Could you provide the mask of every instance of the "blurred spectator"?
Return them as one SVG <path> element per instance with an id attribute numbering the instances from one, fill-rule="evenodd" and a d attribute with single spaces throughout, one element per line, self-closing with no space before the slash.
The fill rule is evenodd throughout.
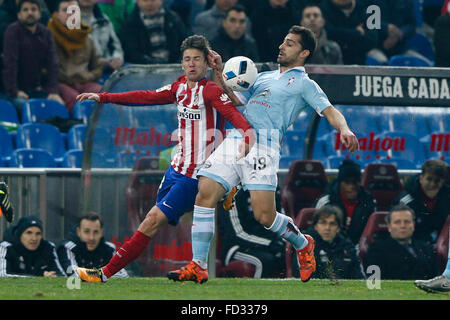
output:
<path id="1" fill-rule="evenodd" d="M 364 278 L 361 268 L 360 260 L 354 244 L 341 230 L 342 220 L 343 216 L 342 212 L 338 207 L 327 205 L 317 210 L 313 216 L 313 226 L 301 232 L 311 235 L 315 241 L 315 246 L 314 251 L 316 262 L 316 270 L 311 278 L 330 279 L 336 278 L 341 279 L 360 279 Z M 298 275 L 298 265 L 294 265 L 296 272 Z"/>
<path id="2" fill-rule="evenodd" d="M 43 227 L 42 222 L 38 217 L 32 216 L 27 216 L 20 219 L 17 224 L 7 229 L 5 233 L 4 241 L 0 243 L 0 277 L 31 276 L 42 276 L 46 277 L 65 276 L 56 254 L 55 247 L 53 243 L 43 239 Z"/>
<path id="3" fill-rule="evenodd" d="M 436 19 L 434 27 L 434 35 L 435 57 L 435 67 L 450 67 L 450 4 L 450 0 L 447 0 L 442 9 L 442 15 Z"/>
<path id="4" fill-rule="evenodd" d="M 377 4 L 380 8 L 381 16 L 381 29 L 379 32 L 378 43 L 377 47 L 371 50 L 368 54 L 377 60 L 382 64 L 387 64 L 390 57 L 394 55 L 403 54 L 411 54 L 418 55 L 418 53 L 406 53 L 408 41 L 416 34 L 416 18 L 413 0 L 398 0 L 394 1 L 386 0 L 378 0 Z"/>
<path id="5" fill-rule="evenodd" d="M 116 35 L 119 35 L 126 20 L 130 16 L 134 9 L 136 5 L 135 0 L 102 0 L 104 1 L 99 1 L 98 5 L 103 13 L 108 17 L 113 25 Z"/>
<path id="6" fill-rule="evenodd" d="M 118 69 L 123 65 L 124 59 L 124 55 L 120 41 L 115 32 L 111 22 L 101 11 L 97 3 L 98 0 L 79 0 L 81 12 L 81 18 L 82 22 L 91 27 L 91 36 L 94 42 L 96 50 L 101 62 L 104 66 L 104 73 L 109 74 Z"/>
<path id="7" fill-rule="evenodd" d="M 419 240 L 434 243 L 439 235 L 447 217 L 450 213 L 450 185 L 446 185 L 445 181 L 447 173 L 447 164 L 440 160 L 431 159 L 424 162 L 422 166 L 422 172 L 409 178 L 405 185 L 404 190 L 392 204 L 402 203 L 409 206 L 414 210 L 416 219 L 415 224 L 415 231 L 413 237 Z"/>
<path id="8" fill-rule="evenodd" d="M 300 21 L 300 12 L 294 10 L 292 0 L 261 0 L 261 5 L 255 8 L 251 16 L 252 27 L 252 31 L 254 38 L 256 41 L 261 62 L 276 62 L 279 51 L 279 46 L 282 44 L 285 37 L 291 27 Z"/>
<path id="9" fill-rule="evenodd" d="M 441 9 L 441 15 L 443 15 L 450 14 L 450 0 L 445 0 L 445 1 Z"/>
<path id="10" fill-rule="evenodd" d="M 80 218 L 79 225 L 70 232 L 67 239 L 57 246 L 57 251 L 58 257 L 63 269 L 68 275 L 72 275 L 76 267 L 93 268 L 100 268 L 107 264 L 117 250 L 113 243 L 105 241 L 103 234 L 103 223 L 99 215 L 92 212 Z M 128 277 L 128 274 L 124 268 L 113 277 L 124 278 Z"/>
<path id="11" fill-rule="evenodd" d="M 317 5 L 312 4 L 310 5 L 306 5 L 302 13 L 301 25 L 312 30 L 316 36 L 317 40 L 317 46 L 312 56 L 308 62 L 311 64 L 342 64 L 342 53 L 338 44 L 334 41 L 328 40 L 326 30 L 324 29 L 325 23 L 320 7 Z"/>
<path id="12" fill-rule="evenodd" d="M 351 160 L 346 159 L 340 164 L 337 178 L 332 181 L 327 185 L 327 189 L 324 195 L 320 196 L 313 206 L 318 209 L 326 205 L 333 205 L 339 207 L 342 211 L 344 215 L 343 220 L 343 229 L 354 243 L 357 244 L 371 214 L 376 211 L 376 201 L 374 197 L 368 193 L 361 184 L 362 175 L 360 166 Z"/>
<path id="13" fill-rule="evenodd" d="M 245 33 L 247 22 L 247 18 L 244 7 L 240 5 L 236 5 L 228 10 L 217 35 L 211 42 L 212 48 L 220 54 L 224 62 L 225 62 L 232 57 L 237 56 L 245 56 L 253 60 L 254 62 L 259 61 L 259 57 L 255 41 Z"/>
<path id="14" fill-rule="evenodd" d="M 324 0 L 321 4 L 322 12 L 326 22 L 325 28 L 327 32 L 328 39 L 335 41 L 340 45 L 342 52 L 344 64 L 357 64 L 364 65 L 367 52 L 374 48 L 377 44 L 378 38 L 378 30 L 375 29 L 371 30 L 367 29 L 366 22 L 368 15 L 366 12 L 369 2 L 365 0 Z"/>
<path id="15" fill-rule="evenodd" d="M 18 5 L 20 0 L 4 0 L 0 7 L 0 53 L 2 52 L 3 40 L 3 36 L 5 32 L 9 25 L 16 21 L 17 21 Z M 38 0 L 41 13 L 40 23 L 46 25 L 50 17 L 50 14 L 44 0 Z"/>
<path id="16" fill-rule="evenodd" d="M 220 28 L 228 10 L 237 4 L 237 0 L 215 0 L 215 3 L 211 9 L 202 12 L 197 15 L 194 21 L 193 30 L 194 33 L 203 35 L 210 41 L 217 36 Z M 252 38 L 251 23 L 247 17 L 246 30 L 246 34 Z"/>
<path id="17" fill-rule="evenodd" d="M 70 15 L 68 11 L 69 6 L 78 6 L 78 2 L 70 0 L 61 0 L 48 25 L 55 39 L 59 62 L 59 71 L 58 75 L 59 83 L 59 89 L 68 110 L 72 112 L 76 96 L 83 92 L 99 92 L 103 86 L 95 82 L 100 79 L 103 71 L 103 66 L 100 61 L 96 52 L 94 42 L 89 36 L 91 28 L 85 24 L 81 23 L 79 28 L 68 29 L 67 22 Z"/>
<path id="18" fill-rule="evenodd" d="M 170 63 L 180 63 L 180 44 L 187 35 L 186 27 L 176 13 L 162 6 L 162 0 L 137 0 L 137 5 L 123 27 L 120 37 L 125 54 L 125 61 L 130 63 L 145 64 Z"/>
<path id="19" fill-rule="evenodd" d="M 424 279 L 432 278 L 438 274 L 437 261 L 435 254 L 431 245 L 412 238 L 415 226 L 414 219 L 414 211 L 406 205 L 400 204 L 391 209 L 386 218 L 387 225 L 390 236 L 385 239 L 381 239 L 377 240 L 370 245 L 366 256 L 365 267 L 372 265 L 379 266 L 381 273 L 381 279 L 389 279 L 410 280 L 419 278 Z"/>
<path id="20" fill-rule="evenodd" d="M 234 206 L 229 211 L 225 211 L 221 205 L 220 208 L 218 223 L 221 247 L 221 257 L 225 267 L 231 262 L 235 260 L 247 262 L 255 266 L 254 278 L 280 277 L 285 271 L 285 241 L 272 232 L 269 231 L 256 221 L 254 217 L 250 201 L 250 196 L 249 192 L 242 189 L 236 194 Z M 281 210 L 281 204 L 279 190 L 276 193 L 276 201 L 277 211 Z"/>
<path id="21" fill-rule="evenodd" d="M 46 98 L 54 100 L 64 104 L 64 102 L 58 93 L 58 58 L 53 37 L 49 29 L 45 26 L 39 23 L 41 15 L 39 4 L 37 0 L 20 0 L 18 8 L 18 20 L 10 25 L 6 31 L 4 36 L 3 77 L 3 83 L 9 97 L 19 112 L 27 99 L 34 98 Z"/>

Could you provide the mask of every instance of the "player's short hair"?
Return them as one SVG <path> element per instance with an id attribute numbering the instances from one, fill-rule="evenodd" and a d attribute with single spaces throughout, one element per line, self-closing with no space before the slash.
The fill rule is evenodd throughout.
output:
<path id="1" fill-rule="evenodd" d="M 312 221 L 313 225 L 316 225 L 320 219 L 325 218 L 327 218 L 334 215 L 338 224 L 339 227 L 342 228 L 343 218 L 343 213 L 341 209 L 339 207 L 331 205 L 326 205 L 316 210 L 313 216 L 313 220 Z"/>
<path id="2" fill-rule="evenodd" d="M 402 203 L 400 203 L 398 204 L 393 206 L 389 211 L 385 219 L 385 220 L 389 225 L 391 221 L 391 217 L 393 213 L 393 212 L 402 211 L 409 211 L 411 214 L 414 222 L 415 218 L 415 213 L 413 209 L 407 205 Z"/>
<path id="3" fill-rule="evenodd" d="M 310 52 L 309 56 L 305 59 L 306 63 L 312 56 L 316 48 L 316 38 L 314 32 L 308 28 L 301 26 L 295 25 L 290 28 L 288 33 L 300 35 L 300 39 L 299 41 L 301 45 L 303 50 L 309 50 Z"/>
<path id="4" fill-rule="evenodd" d="M 432 159 L 425 161 L 422 165 L 421 170 L 422 168 L 422 174 L 432 174 L 442 179 L 446 179 L 447 173 L 447 165 L 444 161 L 437 159 Z"/>
<path id="5" fill-rule="evenodd" d="M 183 41 L 180 47 L 181 54 L 183 55 L 184 51 L 188 49 L 196 49 L 203 52 L 205 59 L 207 59 L 209 51 L 211 48 L 209 42 L 204 36 L 200 35 L 192 35 L 183 40 Z"/>
<path id="6" fill-rule="evenodd" d="M 37 5 L 37 6 L 40 12 L 41 10 L 40 4 L 38 0 L 20 0 L 17 6 L 17 13 L 20 12 L 22 7 L 24 3 L 31 3 Z"/>
<path id="7" fill-rule="evenodd" d="M 231 11 L 235 11 L 239 13 L 242 12 L 243 12 L 247 15 L 246 9 L 243 5 L 237 4 L 233 6 L 226 11 L 225 19 L 226 19 Z"/>
<path id="8" fill-rule="evenodd" d="M 100 222 L 100 226 L 103 227 L 103 222 L 100 216 L 100 215 L 95 212 L 91 211 L 80 217 L 79 221 L 79 225 L 78 225 L 80 228 L 82 220 L 88 220 L 94 222 L 98 220 Z"/>

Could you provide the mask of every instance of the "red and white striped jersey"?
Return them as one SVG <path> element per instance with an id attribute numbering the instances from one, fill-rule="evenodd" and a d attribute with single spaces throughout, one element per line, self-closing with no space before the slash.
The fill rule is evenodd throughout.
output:
<path id="1" fill-rule="evenodd" d="M 216 146 L 216 142 L 220 143 L 224 136 L 225 119 L 229 121 L 238 129 L 246 131 L 252 127 L 249 123 L 235 107 L 229 98 L 217 84 L 207 78 L 200 80 L 193 88 L 189 88 L 186 76 L 182 76 L 173 83 L 153 91 L 134 91 L 123 93 L 100 93 L 100 103 L 114 103 L 135 106 L 175 103 L 177 107 L 179 148 L 171 163 L 175 171 L 189 177 L 196 178 L 196 174 Z"/>

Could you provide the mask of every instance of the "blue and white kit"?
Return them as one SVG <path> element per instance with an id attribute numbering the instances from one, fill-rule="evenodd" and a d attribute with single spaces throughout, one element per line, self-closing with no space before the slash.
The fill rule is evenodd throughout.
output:
<path id="1" fill-rule="evenodd" d="M 245 106 L 243 114 L 255 130 L 256 138 L 256 143 L 246 157 L 237 161 L 238 146 L 243 137 L 238 130 L 232 130 L 221 144 L 211 155 L 207 160 L 204 167 L 198 172 L 198 176 L 208 177 L 220 183 L 228 193 L 234 186 L 241 182 L 245 190 L 264 190 L 275 191 L 278 183 L 277 177 L 280 155 L 280 146 L 282 138 L 287 129 L 297 118 L 301 111 L 310 105 L 321 117 L 323 110 L 332 105 L 326 95 L 315 81 L 311 80 L 305 71 L 304 67 L 296 67 L 281 73 L 279 69 L 274 71 L 260 73 L 254 85 L 244 92 L 234 92 Z"/>

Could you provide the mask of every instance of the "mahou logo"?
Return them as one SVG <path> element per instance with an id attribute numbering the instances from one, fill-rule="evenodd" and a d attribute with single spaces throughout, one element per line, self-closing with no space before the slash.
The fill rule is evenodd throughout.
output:
<path id="1" fill-rule="evenodd" d="M 375 151 L 375 152 L 392 150 L 395 151 L 405 151 L 405 147 L 406 139 L 405 137 L 393 137 L 395 138 L 387 137 L 382 138 L 384 139 L 379 138 L 375 138 L 375 132 L 370 132 L 368 137 L 363 136 L 358 138 L 359 143 L 361 151 Z M 336 136 L 334 150 L 348 150 L 341 142 L 340 137 L 340 133 L 337 131 Z"/>

